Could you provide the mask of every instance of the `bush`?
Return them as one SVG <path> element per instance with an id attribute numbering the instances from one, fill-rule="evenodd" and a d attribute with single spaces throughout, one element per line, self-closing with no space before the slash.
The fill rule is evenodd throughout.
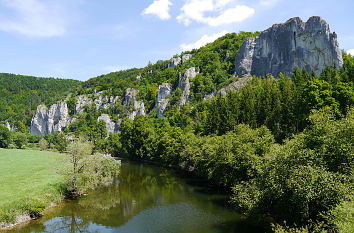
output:
<path id="1" fill-rule="evenodd" d="M 315 111 L 310 118 L 311 126 L 293 139 L 283 145 L 273 146 L 267 154 L 259 174 L 253 180 L 235 185 L 233 189 L 234 195 L 232 199 L 234 204 L 249 216 L 260 215 L 272 216 L 278 222 L 286 221 L 290 227 L 296 226 L 303 226 L 314 220 L 315 225 L 319 222 L 329 223 L 323 213 L 327 213 L 351 196 L 353 159 L 353 116 L 351 112 L 345 119 L 337 120 L 326 110 Z"/>
<path id="2" fill-rule="evenodd" d="M 48 148 L 48 143 L 46 139 L 42 138 L 39 140 L 39 146 L 42 151 L 49 149 Z"/>
<path id="3" fill-rule="evenodd" d="M 11 133 L 4 125 L 0 124 L 0 148 L 7 148 L 9 146 L 11 139 Z"/>
<path id="4" fill-rule="evenodd" d="M 13 135 L 13 139 L 12 139 L 14 143 L 18 149 L 22 149 L 23 147 L 27 145 L 28 142 L 26 134 L 18 132 L 15 132 Z"/>
<path id="5" fill-rule="evenodd" d="M 68 149 L 70 154 L 65 157 L 66 162 L 64 167 L 61 170 L 62 175 L 64 175 L 67 181 L 67 187 L 69 194 L 67 195 L 75 197 L 83 194 L 88 190 L 100 185 L 103 185 L 107 183 L 112 181 L 113 178 L 119 174 L 120 161 L 116 161 L 112 156 L 97 153 L 92 156 L 92 144 L 82 139 L 80 139 L 68 145 Z"/>

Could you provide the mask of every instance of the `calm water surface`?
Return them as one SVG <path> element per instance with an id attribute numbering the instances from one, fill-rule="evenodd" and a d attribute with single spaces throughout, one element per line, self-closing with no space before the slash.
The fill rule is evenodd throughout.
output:
<path id="1" fill-rule="evenodd" d="M 47 212 L 43 218 L 12 230 L 11 232 L 99 232 L 108 233 L 112 232 L 123 233 L 197 233 L 228 232 L 262 232 L 241 220 L 239 215 L 228 207 L 228 201 L 227 196 L 213 192 L 199 181 L 194 179 L 183 177 L 174 171 L 156 166 L 123 161 L 120 179 L 114 184 L 94 191 L 87 196 L 75 201 L 68 201 L 63 203 Z"/>

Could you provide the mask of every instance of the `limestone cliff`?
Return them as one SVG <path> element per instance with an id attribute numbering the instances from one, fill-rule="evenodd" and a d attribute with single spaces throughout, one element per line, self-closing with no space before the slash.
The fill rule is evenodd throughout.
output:
<path id="1" fill-rule="evenodd" d="M 119 132 L 120 128 L 121 120 L 120 120 L 116 123 L 111 121 L 110 116 L 106 114 L 103 114 L 99 117 L 98 117 L 97 121 L 103 120 L 106 124 L 106 128 L 108 136 L 111 133 L 115 133 Z"/>
<path id="2" fill-rule="evenodd" d="M 320 17 L 315 16 L 308 19 L 305 24 L 299 17 L 293 18 L 282 24 L 277 24 L 264 31 L 257 37 L 245 40 L 236 56 L 235 63 L 235 75 L 239 77 L 247 75 L 263 76 L 270 74 L 277 77 L 281 73 L 291 76 L 294 67 L 305 68 L 309 73 L 313 70 L 316 74 L 320 74 L 323 69 L 327 66 L 333 66 L 342 67 L 343 63 L 342 54 L 337 41 L 337 34 L 330 32 L 329 25 Z"/>
<path id="3" fill-rule="evenodd" d="M 128 116 L 130 119 L 134 119 L 136 115 L 145 115 L 145 107 L 143 102 L 141 101 L 137 101 L 137 97 L 138 91 L 132 88 L 127 88 L 124 94 L 123 103 L 123 104 L 128 110 Z"/>
<path id="4" fill-rule="evenodd" d="M 191 78 L 195 78 L 198 73 L 199 73 L 199 69 L 194 68 L 196 67 L 192 67 L 188 69 L 187 69 L 184 75 L 182 76 L 180 72 L 179 76 L 179 80 L 178 87 L 179 88 L 182 90 L 181 99 L 180 97 L 179 107 L 185 104 L 189 101 L 190 87 L 191 87 L 189 79 Z"/>
<path id="5" fill-rule="evenodd" d="M 167 106 L 169 101 L 168 96 L 170 96 L 172 92 L 172 88 L 169 83 L 162 83 L 158 88 L 156 100 L 155 104 L 155 108 L 157 108 L 157 117 L 159 118 L 163 117 L 163 115 Z"/>
<path id="6" fill-rule="evenodd" d="M 69 122 L 69 118 L 68 109 L 66 102 L 61 102 L 53 105 L 49 109 L 44 105 L 38 105 L 36 113 L 31 122 L 30 133 L 36 135 L 44 135 L 56 132 L 57 131 L 61 132 L 66 128 Z"/>

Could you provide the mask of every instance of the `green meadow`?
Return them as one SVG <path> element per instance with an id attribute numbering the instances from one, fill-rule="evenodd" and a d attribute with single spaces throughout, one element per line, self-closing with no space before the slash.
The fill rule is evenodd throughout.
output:
<path id="1" fill-rule="evenodd" d="M 39 213 L 53 203 L 57 203 L 63 199 L 63 178 L 55 172 L 56 168 L 61 162 L 59 153 L 31 150 L 16 150 L 0 149 L 0 222 L 14 222 L 17 216 L 24 214 L 28 214 Z"/>

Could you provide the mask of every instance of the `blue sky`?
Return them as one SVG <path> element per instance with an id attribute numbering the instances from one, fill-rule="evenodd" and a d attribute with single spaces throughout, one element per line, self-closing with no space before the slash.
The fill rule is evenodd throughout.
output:
<path id="1" fill-rule="evenodd" d="M 250 31 L 263 30 L 275 23 L 281 23 L 292 17 L 298 16 L 306 21 L 310 16 L 317 15 L 322 16 L 330 25 L 331 31 L 337 32 L 339 43 L 341 48 L 354 54 L 354 1 L 350 0 L 295 0 L 146 0 L 0 0 L 0 72 L 49 77 L 70 78 L 84 80 L 103 74 L 123 69 L 146 66 L 149 61 L 165 60 L 186 49 L 201 46 L 227 32 Z"/>

